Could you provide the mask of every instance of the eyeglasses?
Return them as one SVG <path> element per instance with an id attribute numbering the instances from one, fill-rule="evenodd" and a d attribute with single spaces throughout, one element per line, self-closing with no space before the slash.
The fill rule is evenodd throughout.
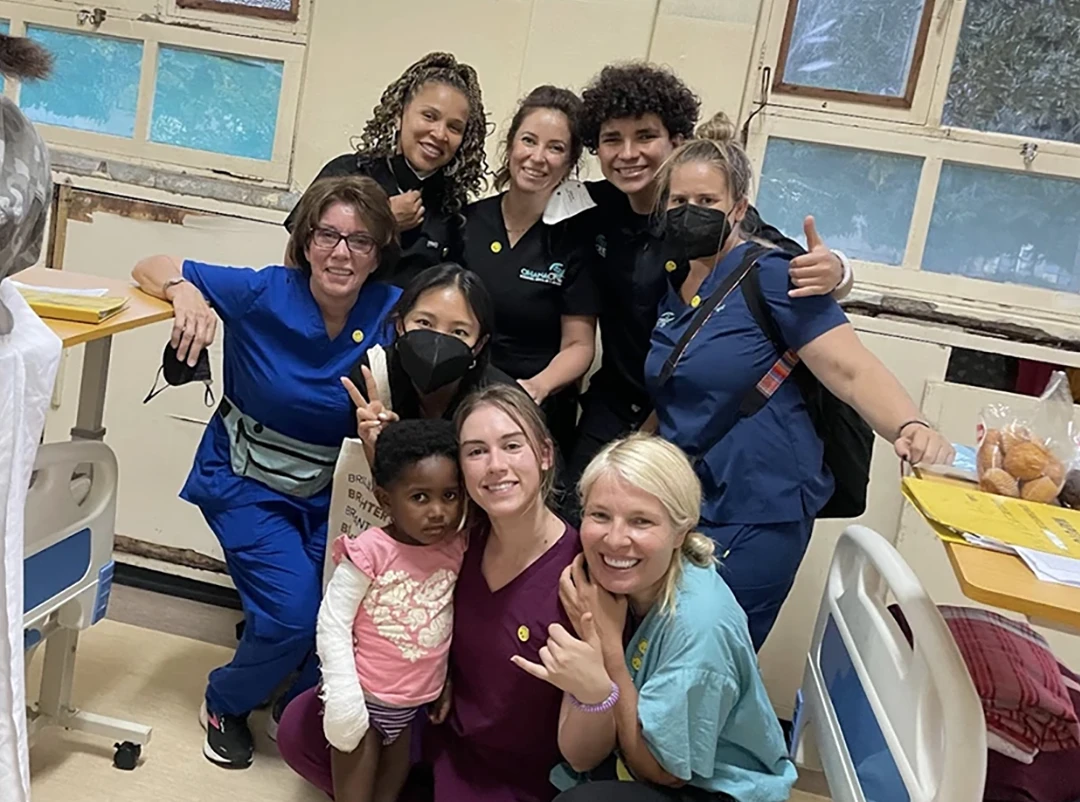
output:
<path id="1" fill-rule="evenodd" d="M 335 230 L 327 228 L 317 228 L 313 230 L 312 243 L 320 249 L 332 250 L 336 248 L 339 243 L 344 240 L 350 252 L 361 255 L 370 255 L 376 246 L 376 241 L 368 235 L 363 233 L 357 233 L 345 235 Z"/>

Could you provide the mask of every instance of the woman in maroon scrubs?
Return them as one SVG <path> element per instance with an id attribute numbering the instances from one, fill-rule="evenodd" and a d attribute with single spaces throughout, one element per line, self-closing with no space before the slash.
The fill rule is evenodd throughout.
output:
<path id="1" fill-rule="evenodd" d="M 562 692 L 515 666 L 512 656 L 539 663 L 552 625 L 571 626 L 558 600 L 559 576 L 581 550 L 577 532 L 552 512 L 547 500 L 553 483 L 553 444 L 538 409 L 519 388 L 494 384 L 465 400 L 457 412 L 462 474 L 470 497 L 483 512 L 470 534 L 470 545 L 456 586 L 454 631 L 450 659 L 451 708 L 444 725 L 429 728 L 429 752 L 434 772 L 434 802 L 548 802 L 557 794 L 549 779 L 550 770 L 564 759 L 576 764 L 576 754 L 596 741 L 597 718 L 568 703 Z M 282 715 L 278 747 L 289 766 L 332 797 L 330 751 L 322 730 L 320 702 L 313 691 L 295 699 Z M 586 676 L 574 694 L 585 702 L 596 693 Z"/>

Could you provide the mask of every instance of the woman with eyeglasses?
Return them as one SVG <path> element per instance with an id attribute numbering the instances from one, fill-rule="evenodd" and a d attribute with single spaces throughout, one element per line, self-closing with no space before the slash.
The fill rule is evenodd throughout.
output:
<path id="1" fill-rule="evenodd" d="M 244 768 L 253 760 L 253 740 L 246 718 L 295 673 L 297 679 L 274 707 L 278 713 L 291 698 L 319 681 L 314 652 L 333 471 L 342 439 L 358 434 L 356 417 L 347 392 L 340 382 L 370 346 L 387 343 L 389 331 L 383 322 L 401 294 L 399 289 L 375 280 L 392 267 L 399 248 L 394 217 L 386 192 L 367 177 L 340 177 L 316 181 L 299 200 L 286 259 L 293 267 L 233 268 L 157 255 L 137 263 L 132 275 L 143 291 L 172 303 L 175 313 L 171 342 L 179 361 L 195 366 L 215 337 L 218 317 L 224 323 L 224 395 L 203 436 L 181 498 L 196 505 L 220 543 L 244 609 L 246 625 L 232 662 L 211 672 L 201 719 L 208 733 L 202 750 L 208 759 L 223 766 Z"/>

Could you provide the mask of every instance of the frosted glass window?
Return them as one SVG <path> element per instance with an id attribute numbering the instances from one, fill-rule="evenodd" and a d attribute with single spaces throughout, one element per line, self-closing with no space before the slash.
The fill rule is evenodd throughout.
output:
<path id="1" fill-rule="evenodd" d="M 943 165 L 923 262 L 923 270 L 1070 291 L 1080 291 L 1080 181 L 1042 177 L 947 162 Z"/>
<path id="2" fill-rule="evenodd" d="M 1080 40 L 1080 0 L 1045 0 L 1022 2 L 1015 0 L 968 0 L 943 114 L 943 122 L 947 125 L 986 131 L 1080 143 L 1080 61 L 1077 57 L 1077 44 Z"/>
<path id="3" fill-rule="evenodd" d="M 849 257 L 897 266 L 903 259 L 922 166 L 921 158 L 775 138 L 769 138 L 756 205 L 765 221 L 802 242 L 803 222 L 807 214 L 815 217 L 818 231 L 830 247 L 844 251 Z"/>
<path id="4" fill-rule="evenodd" d="M 68 32 L 29 26 L 26 34 L 47 49 L 54 56 L 54 68 L 49 80 L 25 82 L 20 89 L 20 105 L 28 118 L 35 122 L 129 138 L 133 136 L 143 47 L 141 42 L 98 35 Z"/>
<path id="5" fill-rule="evenodd" d="M 795 0 L 796 8 L 782 79 L 784 84 L 899 98 L 904 96 L 915 57 L 924 8 L 924 0 Z"/>
<path id="6" fill-rule="evenodd" d="M 189 148 L 268 161 L 272 156 L 283 71 L 282 62 L 166 46 L 161 46 L 159 54 L 150 136 L 152 141 Z"/>

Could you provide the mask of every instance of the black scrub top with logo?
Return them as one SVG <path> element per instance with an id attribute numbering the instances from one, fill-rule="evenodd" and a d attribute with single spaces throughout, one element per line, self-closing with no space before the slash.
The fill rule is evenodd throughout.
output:
<path id="1" fill-rule="evenodd" d="M 491 295 L 495 309 L 496 332 L 492 344 L 492 363 L 517 380 L 530 378 L 545 369 L 561 349 L 561 317 L 566 316 L 596 316 L 599 310 L 592 274 L 589 241 L 580 235 L 576 218 L 554 225 L 537 222 L 511 249 L 501 209 L 501 194 L 472 203 L 466 208 L 463 235 L 463 262 L 465 267 L 479 275 Z"/>
<path id="2" fill-rule="evenodd" d="M 636 426 L 641 424 L 652 408 L 644 381 L 644 367 L 658 313 L 657 309 L 670 284 L 679 287 L 689 273 L 689 263 L 664 242 L 662 218 L 634 213 L 627 196 L 608 181 L 587 182 L 587 187 L 597 207 L 590 212 L 594 217 L 594 249 L 598 260 L 594 274 L 601 301 L 600 326 L 602 341 L 602 364 L 590 383 L 590 391 L 603 396 L 625 421 Z M 778 248 L 797 255 L 806 252 L 799 244 L 762 222 L 756 209 L 750 207 L 742 225 L 745 234 L 771 242 Z"/>
<path id="3" fill-rule="evenodd" d="M 442 212 L 445 189 L 445 178 L 440 170 L 425 179 L 420 178 L 401 155 L 390 157 L 378 157 L 357 153 L 349 153 L 335 158 L 326 164 L 315 179 L 356 175 L 366 176 L 374 179 L 390 197 L 419 189 L 425 211 L 424 219 L 420 226 L 401 233 L 401 258 L 388 272 L 379 272 L 378 277 L 403 288 L 418 274 L 428 267 L 459 258 L 460 249 L 458 217 Z M 295 207 L 284 223 L 287 230 L 292 231 Z"/>

